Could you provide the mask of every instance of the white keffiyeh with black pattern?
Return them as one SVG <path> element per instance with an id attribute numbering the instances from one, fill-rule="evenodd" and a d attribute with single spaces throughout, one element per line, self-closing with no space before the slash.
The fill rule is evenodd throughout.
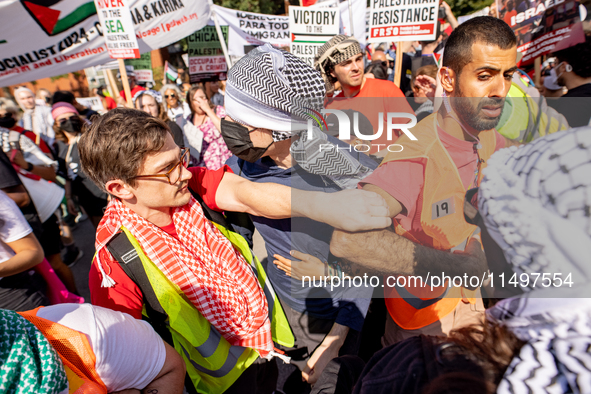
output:
<path id="1" fill-rule="evenodd" d="M 490 159 L 479 189 L 479 209 L 489 233 L 502 249 L 507 261 L 518 275 L 547 274 L 557 284 L 556 276 L 564 280 L 570 275 L 571 285 L 554 286 L 532 285 L 533 281 L 523 288 L 526 294 L 501 301 L 487 311 L 489 319 L 505 325 L 520 339 L 526 342 L 508 368 L 497 390 L 498 393 L 591 393 L 591 278 L 591 128 L 579 128 L 553 134 L 522 147 L 501 150 Z"/>

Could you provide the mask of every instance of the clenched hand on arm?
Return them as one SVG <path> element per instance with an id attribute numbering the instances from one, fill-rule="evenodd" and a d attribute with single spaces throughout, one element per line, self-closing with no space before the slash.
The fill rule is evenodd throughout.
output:
<path id="1" fill-rule="evenodd" d="M 372 273 L 384 275 L 415 275 L 426 276 L 429 271 L 432 275 L 443 272 L 449 275 L 480 275 L 487 270 L 486 260 L 476 239 L 471 239 L 465 253 L 454 253 L 438 250 L 417 244 L 397 234 L 391 229 L 361 231 L 356 233 L 339 230 L 334 231 L 331 242 L 331 252 L 336 256 L 345 260 L 340 263 L 344 272 L 349 275 L 359 275 L 365 273 Z M 395 199 L 377 186 L 367 184 L 364 189 L 378 193 L 386 200 L 393 217 L 402 211 L 402 205 Z"/>

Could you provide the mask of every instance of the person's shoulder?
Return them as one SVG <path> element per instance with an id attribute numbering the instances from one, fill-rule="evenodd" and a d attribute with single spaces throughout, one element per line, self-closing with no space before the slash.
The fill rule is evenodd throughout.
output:
<path id="1" fill-rule="evenodd" d="M 233 155 L 228 159 L 226 160 L 225 164 L 229 166 L 232 170 L 235 173 L 239 173 L 240 167 L 240 163 L 242 160 L 237 157 L 238 156 Z"/>
<path id="2" fill-rule="evenodd" d="M 373 95 L 376 97 L 405 97 L 401 90 L 392 82 L 387 80 L 373 79 L 366 79 L 366 86 L 363 88 L 367 90 L 368 93 Z"/>

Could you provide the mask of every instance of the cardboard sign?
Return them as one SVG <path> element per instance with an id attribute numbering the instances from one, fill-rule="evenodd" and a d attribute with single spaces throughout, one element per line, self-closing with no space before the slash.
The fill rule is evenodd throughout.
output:
<path id="1" fill-rule="evenodd" d="M 121 59 L 140 58 L 139 46 L 136 37 L 134 27 L 129 8 L 128 0 L 94 0 L 100 22 L 102 26 L 108 52 L 110 57 L 116 59 Z"/>
<path id="2" fill-rule="evenodd" d="M 226 62 L 215 26 L 211 23 L 198 31 L 187 37 L 188 42 L 188 46 L 190 82 L 193 83 L 211 80 L 226 80 L 228 67 Z M 220 26 L 227 45 L 228 41 L 228 26 Z"/>
<path id="3" fill-rule="evenodd" d="M 554 51 L 572 46 L 585 41 L 582 27 L 578 0 L 548 0 L 541 2 L 536 2 L 528 0 L 500 0 L 498 4 L 498 14 L 514 31 L 518 40 L 518 46 L 517 50 L 523 54 L 520 65 L 524 65 L 532 63 L 536 57 L 542 56 Z"/>
<path id="4" fill-rule="evenodd" d="M 314 59 L 319 48 L 327 41 L 339 33 L 340 25 L 340 13 L 338 8 L 314 8 L 290 6 L 289 11 L 290 30 L 291 34 L 290 53 L 301 58 L 313 67 Z"/>
<path id="5" fill-rule="evenodd" d="M 151 57 L 151 52 L 147 52 L 142 54 L 139 59 L 131 59 L 125 60 L 125 64 L 133 67 L 137 82 L 153 82 L 153 75 Z"/>
<path id="6" fill-rule="evenodd" d="M 425 41 L 434 40 L 436 36 L 437 20 L 439 5 L 439 0 L 371 0 L 371 6 L 369 18 L 369 35 L 368 42 L 405 41 Z"/>

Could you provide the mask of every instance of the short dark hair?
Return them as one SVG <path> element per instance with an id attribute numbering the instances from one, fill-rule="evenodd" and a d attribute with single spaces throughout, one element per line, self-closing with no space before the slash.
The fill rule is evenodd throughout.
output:
<path id="1" fill-rule="evenodd" d="M 375 79 L 383 80 L 387 80 L 388 77 L 386 61 L 372 61 L 366 68 L 364 72 L 365 74 L 370 73 L 374 74 Z"/>
<path id="2" fill-rule="evenodd" d="M 572 66 L 574 74 L 585 79 L 591 77 L 591 37 L 587 36 L 585 42 L 576 45 L 556 52 L 554 54 L 557 58 L 559 63 L 565 61 Z"/>
<path id="3" fill-rule="evenodd" d="M 73 104 L 75 100 L 75 97 L 73 93 L 69 91 L 57 91 L 53 94 L 52 99 L 52 103 L 54 104 L 60 102 L 66 102 L 72 104 Z"/>
<path id="4" fill-rule="evenodd" d="M 110 180 L 119 179 L 135 187 L 135 177 L 140 170 L 147 156 L 151 153 L 159 151 L 165 143 L 166 134 L 171 132 L 165 122 L 140 110 L 125 108 L 116 108 L 103 115 L 94 117 L 92 124 L 81 137 L 78 145 L 79 153 L 83 171 L 96 185 L 106 192 L 105 184 Z"/>
<path id="5" fill-rule="evenodd" d="M 445 46 L 443 57 L 442 66 L 450 68 L 459 75 L 464 67 L 472 61 L 472 47 L 474 43 L 478 42 L 490 45 L 494 45 L 504 50 L 509 49 L 517 45 L 517 39 L 515 34 L 508 24 L 502 20 L 489 16 L 481 16 L 468 20 L 457 27 L 450 35 Z"/>

